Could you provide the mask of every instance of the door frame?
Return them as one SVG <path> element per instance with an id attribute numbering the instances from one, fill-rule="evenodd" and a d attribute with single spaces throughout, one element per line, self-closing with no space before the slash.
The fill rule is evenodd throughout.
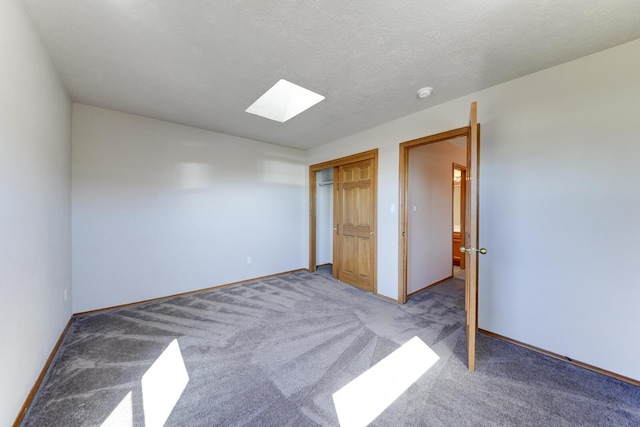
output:
<path id="1" fill-rule="evenodd" d="M 467 246 L 465 241 L 466 229 L 466 220 L 465 216 L 466 212 L 466 174 L 467 166 L 453 163 L 452 167 L 452 171 L 455 175 L 455 170 L 461 171 L 461 175 L 460 192 L 459 196 L 460 198 L 459 204 L 460 226 L 460 236 L 461 240 L 460 245 L 463 246 Z M 460 256 L 460 268 L 465 270 L 465 256 Z"/>
<path id="2" fill-rule="evenodd" d="M 347 156 L 309 166 L 309 265 L 308 270 L 312 272 L 316 271 L 316 229 L 317 225 L 316 221 L 317 199 L 317 178 L 316 173 L 321 170 L 340 166 L 365 160 L 372 160 L 372 182 L 373 228 L 374 232 L 372 245 L 373 259 L 372 270 L 372 292 L 377 296 L 377 207 L 378 148 L 368 151 Z M 333 243 L 334 249 L 337 243 L 335 238 Z M 334 259 L 334 263 L 338 260 Z"/>
<path id="3" fill-rule="evenodd" d="M 469 138 L 469 127 L 467 126 L 419 138 L 401 143 L 399 147 L 400 152 L 399 167 L 399 203 L 398 207 L 399 215 L 399 268 L 398 291 L 398 304 L 404 304 L 407 302 L 407 265 L 408 241 L 406 233 L 408 226 L 408 196 L 409 150 L 412 148 L 445 141 L 461 137 Z"/>

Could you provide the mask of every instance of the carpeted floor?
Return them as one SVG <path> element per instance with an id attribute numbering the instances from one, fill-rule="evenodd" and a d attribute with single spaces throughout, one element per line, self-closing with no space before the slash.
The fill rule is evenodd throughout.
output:
<path id="1" fill-rule="evenodd" d="M 463 318 L 463 281 L 452 279 L 414 297 L 404 306 L 392 304 L 321 274 L 297 273 L 79 318 L 73 323 L 45 379 L 22 423 L 26 426 L 100 426 L 129 397 L 124 419 L 137 426 L 145 426 L 145 406 L 141 384 L 144 374 L 172 342 L 177 342 L 189 379 L 174 408 L 166 421 L 167 426 L 338 426 L 332 394 L 414 336 L 420 337 L 441 359 L 390 406 L 370 425 L 381 426 L 640 426 L 640 389 L 483 335 L 478 335 L 477 372 L 467 372 Z"/>

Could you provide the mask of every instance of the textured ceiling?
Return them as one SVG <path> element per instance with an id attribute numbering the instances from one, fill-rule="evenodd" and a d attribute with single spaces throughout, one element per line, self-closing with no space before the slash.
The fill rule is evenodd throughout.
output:
<path id="1" fill-rule="evenodd" d="M 66 0 L 23 0 L 74 101 L 292 147 L 304 149 L 337 139 L 429 107 L 558 64 L 632 40 L 640 38 L 640 2 L 636 0 L 501 0 L 414 1 L 328 0 L 321 1 L 265 0 L 114 0 L 88 1 Z M 326 100 L 283 124 L 248 114 L 243 111 L 281 77 L 326 96 Z M 433 96 L 425 100 L 417 99 L 416 90 L 423 86 L 434 86 Z"/>

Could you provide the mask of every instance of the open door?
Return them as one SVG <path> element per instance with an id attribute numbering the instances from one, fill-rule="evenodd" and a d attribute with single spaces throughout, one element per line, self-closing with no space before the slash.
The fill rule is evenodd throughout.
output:
<path id="1" fill-rule="evenodd" d="M 465 298 L 466 330 L 468 357 L 468 367 L 470 371 L 475 371 L 475 357 L 477 320 L 478 282 L 477 284 L 478 255 L 486 253 L 486 249 L 477 249 L 478 245 L 478 166 L 479 144 L 479 129 L 477 121 L 477 103 L 473 102 L 471 106 L 467 144 L 466 204 L 465 227 L 465 246 L 460 249 L 465 255 Z"/>
<path id="2" fill-rule="evenodd" d="M 464 253 L 465 275 L 465 304 L 466 330 L 468 353 L 468 364 L 470 372 L 475 370 L 475 342 L 477 327 L 477 285 L 478 253 L 486 253 L 486 249 L 477 249 L 478 239 L 478 171 L 479 149 L 479 126 L 477 120 L 477 102 L 472 102 L 471 107 L 469 126 L 432 135 L 401 143 L 399 157 L 400 186 L 399 199 L 399 260 L 398 301 L 401 305 L 407 302 L 407 267 L 408 239 L 407 235 L 408 219 L 407 193 L 408 185 L 409 150 L 413 147 L 449 140 L 461 137 L 467 137 L 466 197 L 465 202 L 465 232 L 460 236 L 464 238 L 464 245 L 459 250 Z"/>

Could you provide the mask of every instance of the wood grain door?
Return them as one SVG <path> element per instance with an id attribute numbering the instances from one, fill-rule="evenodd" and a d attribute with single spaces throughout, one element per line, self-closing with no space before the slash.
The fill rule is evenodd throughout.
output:
<path id="1" fill-rule="evenodd" d="M 475 371 L 475 357 L 477 322 L 477 309 L 478 287 L 477 278 L 478 252 L 474 249 L 478 247 L 478 148 L 479 136 L 477 120 L 477 105 L 474 101 L 471 105 L 469 124 L 469 131 L 467 143 L 467 168 L 466 175 L 467 179 L 466 196 L 465 242 L 466 246 L 465 259 L 465 294 L 466 330 L 468 357 L 468 367 L 470 371 Z"/>
<path id="2" fill-rule="evenodd" d="M 373 291 L 374 275 L 375 227 L 375 169 L 374 158 L 342 165 L 335 168 L 334 177 L 334 189 L 335 193 L 334 210 L 334 260 L 338 261 L 333 274 L 341 281 L 368 291 Z"/>

